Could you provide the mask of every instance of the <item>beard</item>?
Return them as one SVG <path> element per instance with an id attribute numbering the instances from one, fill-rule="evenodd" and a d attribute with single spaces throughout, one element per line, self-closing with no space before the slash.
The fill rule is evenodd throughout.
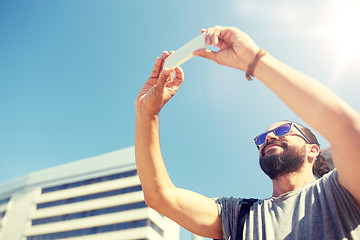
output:
<path id="1" fill-rule="evenodd" d="M 305 146 L 301 148 L 294 146 L 290 146 L 284 142 L 276 142 L 280 143 L 283 149 L 283 152 L 279 154 L 271 154 L 265 155 L 264 150 L 267 145 L 274 143 L 275 142 L 269 142 L 264 146 L 259 159 L 259 163 L 261 168 L 264 172 L 266 174 L 272 179 L 278 178 L 278 177 L 299 171 L 305 162 L 306 154 Z"/>

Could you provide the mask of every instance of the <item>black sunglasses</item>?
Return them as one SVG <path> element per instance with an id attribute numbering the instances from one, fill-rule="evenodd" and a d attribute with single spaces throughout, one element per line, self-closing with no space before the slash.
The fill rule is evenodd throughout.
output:
<path id="1" fill-rule="evenodd" d="M 294 123 L 288 123 L 281 125 L 274 129 L 263 133 L 254 138 L 255 143 L 258 149 L 259 149 L 261 145 L 265 143 L 267 135 L 272 132 L 277 136 L 283 136 L 289 133 L 290 133 L 292 126 L 294 126 L 301 134 L 306 142 L 310 144 L 311 143 L 309 139 L 306 136 L 300 129 L 301 128 L 297 127 Z"/>

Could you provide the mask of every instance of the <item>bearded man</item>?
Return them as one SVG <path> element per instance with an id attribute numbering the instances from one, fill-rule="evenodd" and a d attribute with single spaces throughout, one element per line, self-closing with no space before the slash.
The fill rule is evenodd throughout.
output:
<path id="1" fill-rule="evenodd" d="M 327 139 L 331 145 L 333 161 L 336 168 L 332 171 L 327 167 L 320 153 L 319 143 L 310 130 L 296 123 L 285 121 L 274 123 L 263 133 L 255 137 L 255 143 L 259 150 L 259 163 L 264 172 L 272 179 L 273 193 L 271 197 L 261 200 L 237 198 L 221 198 L 215 200 L 196 193 L 174 186 L 169 177 L 160 151 L 158 114 L 164 105 L 174 96 L 184 79 L 183 72 L 179 66 L 174 69 L 161 68 L 169 53 L 165 51 L 156 61 L 152 72 L 136 99 L 135 147 L 136 163 L 146 202 L 149 206 L 178 223 L 183 227 L 196 234 L 210 238 L 227 240 L 254 239 L 360 239 L 360 115 L 330 90 L 314 79 L 291 68 L 273 57 L 257 46 L 248 35 L 236 28 L 216 26 L 211 28 L 202 30 L 206 35 L 207 44 L 219 47 L 219 51 L 204 49 L 196 51 L 195 55 L 213 60 L 217 63 L 245 71 L 247 80 L 251 80 L 253 75 L 275 93 L 298 115 L 314 129 Z"/>

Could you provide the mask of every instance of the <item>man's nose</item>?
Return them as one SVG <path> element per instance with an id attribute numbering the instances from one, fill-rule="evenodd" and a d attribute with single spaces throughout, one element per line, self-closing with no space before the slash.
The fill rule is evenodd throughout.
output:
<path id="1" fill-rule="evenodd" d="M 269 133 L 268 133 L 265 140 L 266 143 L 270 141 L 275 139 L 279 139 L 279 138 L 273 131 Z"/>

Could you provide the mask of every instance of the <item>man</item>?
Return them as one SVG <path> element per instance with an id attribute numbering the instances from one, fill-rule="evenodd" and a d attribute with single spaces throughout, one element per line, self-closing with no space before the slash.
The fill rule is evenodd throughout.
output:
<path id="1" fill-rule="evenodd" d="M 217 46 L 220 50 L 216 52 L 204 49 L 196 51 L 195 55 L 210 59 L 220 64 L 246 71 L 247 78 L 256 77 L 274 92 L 297 114 L 330 142 L 335 170 L 315 181 L 313 169 L 320 151 L 318 144 L 310 140 L 303 127 L 291 122 L 278 122 L 269 127 L 264 134 L 259 135 L 255 140 L 258 147 L 261 167 L 272 178 L 273 188 L 273 197 L 258 201 L 251 206 L 249 214 L 245 221 L 243 238 L 248 239 L 360 239 L 360 115 L 322 84 L 282 63 L 258 47 L 249 36 L 235 28 L 216 26 L 205 30 L 207 44 Z M 235 240 L 234 230 L 237 224 L 237 213 L 241 205 L 242 199 L 225 198 L 214 200 L 188 190 L 180 189 L 173 185 L 167 173 L 160 150 L 158 114 L 161 109 L 174 95 L 184 79 L 182 70 L 179 66 L 173 70 L 162 69 L 162 65 L 169 53 L 163 51 L 162 58 L 157 58 L 152 72 L 136 99 L 135 153 L 137 166 L 144 193 L 146 203 L 159 212 L 172 219 L 188 230 L 202 236 L 218 239 Z"/>

